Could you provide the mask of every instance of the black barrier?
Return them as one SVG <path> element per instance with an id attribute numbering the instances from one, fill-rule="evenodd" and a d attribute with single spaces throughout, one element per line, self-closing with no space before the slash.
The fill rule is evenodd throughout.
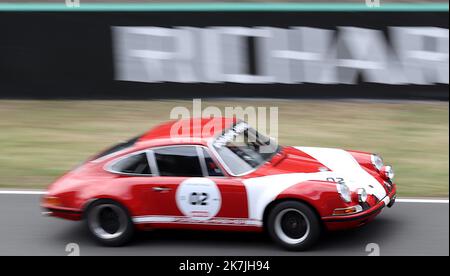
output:
<path id="1" fill-rule="evenodd" d="M 168 28 L 181 27 L 196 27 L 200 34 L 206 27 L 219 26 L 237 26 L 255 29 L 273 27 L 285 30 L 297 26 L 331 30 L 331 41 L 340 40 L 339 36 L 344 36 L 341 26 L 381 31 L 391 53 L 388 57 L 399 58 L 399 49 L 392 46 L 392 27 L 438 27 L 447 37 L 446 52 L 436 53 L 441 65 L 443 59 L 448 73 L 448 11 L 416 12 L 82 12 L 0 12 L 0 98 L 29 99 L 142 99 L 165 98 L 220 97 L 276 97 L 299 98 L 372 98 L 395 99 L 429 99 L 448 100 L 448 78 L 440 83 L 431 69 L 418 69 L 424 83 L 413 79 L 399 80 L 395 83 L 367 81 L 367 77 L 376 79 L 381 76 L 358 73 L 354 83 L 347 83 L 343 81 L 313 80 L 309 82 L 296 77 L 292 72 L 302 71 L 293 65 L 287 64 L 292 79 L 280 81 L 273 78 L 260 82 L 250 77 L 262 74 L 259 70 L 261 59 L 255 57 L 259 46 L 251 36 L 246 42 L 245 70 L 234 80 L 229 80 L 227 75 L 222 79 L 192 76 L 186 81 L 170 81 L 172 69 L 162 72 L 162 79 L 156 79 L 149 73 L 141 79 L 133 79 L 133 69 L 140 75 L 142 70 L 157 61 L 143 57 L 137 61 L 122 61 L 117 44 L 126 44 L 130 41 L 127 36 L 119 43 L 116 27 L 136 27 L 140 26 Z M 418 54 L 429 54 L 436 50 L 436 37 L 430 34 L 431 38 Z M 344 73 L 343 79 L 347 79 L 345 65 L 336 74 Z M 284 75 L 278 71 L 273 73 L 283 80 Z M 128 62 L 137 62 L 135 67 L 125 66 Z M 126 47 L 143 44 L 138 40 Z M 204 65 L 200 63 L 196 68 L 205 71 Z M 359 65 L 351 60 L 353 69 Z M 340 52 L 339 47 L 333 47 L 335 51 Z M 406 72 L 414 77 L 415 72 Z M 353 39 L 350 34 L 347 43 Z M 168 63 L 162 67 L 175 65 Z M 273 70 L 266 66 L 264 70 Z M 187 68 L 193 68 L 190 63 Z"/>

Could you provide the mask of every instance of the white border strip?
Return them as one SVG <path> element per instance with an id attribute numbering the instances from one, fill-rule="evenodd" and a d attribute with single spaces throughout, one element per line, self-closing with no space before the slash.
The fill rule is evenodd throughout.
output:
<path id="1" fill-rule="evenodd" d="M 132 218 L 133 222 L 137 224 L 146 223 L 166 223 L 185 224 L 210 225 L 215 225 L 222 226 L 220 225 L 233 226 L 255 226 L 260 227 L 263 225 L 261 221 L 249 219 L 241 218 L 230 218 L 216 217 L 206 220 L 197 220 L 193 218 L 184 216 L 165 216 L 156 215 L 152 216 L 138 216 Z"/>
<path id="2" fill-rule="evenodd" d="M 397 198 L 396 201 L 398 203 L 428 203 L 445 204 L 449 204 L 449 199 L 435 199 L 405 198 Z M 33 190 L 30 191 L 26 190 L 0 190 L 0 195 L 45 195 L 46 193 L 45 191 L 41 191 Z"/>
<path id="3" fill-rule="evenodd" d="M 445 204 L 449 204 L 449 200 L 447 199 L 413 199 L 403 198 L 399 198 L 395 200 L 397 201 L 395 202 L 402 203 L 430 203 Z"/>

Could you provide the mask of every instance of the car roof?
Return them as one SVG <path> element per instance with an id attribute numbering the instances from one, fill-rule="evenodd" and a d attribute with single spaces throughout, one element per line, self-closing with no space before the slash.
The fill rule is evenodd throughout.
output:
<path id="1" fill-rule="evenodd" d="M 163 144 L 171 143 L 176 144 L 182 141 L 191 141 L 192 144 L 196 144 L 200 143 L 205 144 L 212 138 L 217 136 L 237 122 L 236 118 L 215 117 L 213 118 L 193 118 L 170 121 L 159 125 L 146 132 L 138 139 L 137 143 L 142 144 L 152 144 L 155 142 Z"/>

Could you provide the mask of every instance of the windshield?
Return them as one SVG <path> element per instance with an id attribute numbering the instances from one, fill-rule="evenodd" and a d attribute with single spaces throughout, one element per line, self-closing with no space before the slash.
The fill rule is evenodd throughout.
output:
<path id="1" fill-rule="evenodd" d="M 244 122 L 239 122 L 231 128 L 226 131 L 214 141 L 213 146 L 224 164 L 233 175 L 242 175 L 250 172 L 271 159 L 280 149 L 277 143 L 273 140 L 259 133 L 254 129 L 250 127 Z"/>

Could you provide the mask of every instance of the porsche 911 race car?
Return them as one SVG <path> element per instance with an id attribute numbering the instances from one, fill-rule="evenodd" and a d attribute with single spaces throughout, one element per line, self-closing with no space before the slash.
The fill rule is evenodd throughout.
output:
<path id="1" fill-rule="evenodd" d="M 267 231 L 275 242 L 290 250 L 305 250 L 318 241 L 322 230 L 335 230 L 359 227 L 373 220 L 385 206 L 392 207 L 396 198 L 396 186 L 393 182 L 394 173 L 390 166 L 385 166 L 379 156 L 363 152 L 328 148 L 280 146 L 273 140 L 263 135 L 243 121 L 229 118 L 202 118 L 174 121 L 159 125 L 143 135 L 115 146 L 92 158 L 76 169 L 68 173 L 51 185 L 42 200 L 42 206 L 48 215 L 71 220 L 84 220 L 92 236 L 106 246 L 120 246 L 129 241 L 134 231 L 167 228 L 206 230 L 247 231 Z M 173 130 L 176 125 L 191 126 L 190 130 L 174 135 Z"/>

